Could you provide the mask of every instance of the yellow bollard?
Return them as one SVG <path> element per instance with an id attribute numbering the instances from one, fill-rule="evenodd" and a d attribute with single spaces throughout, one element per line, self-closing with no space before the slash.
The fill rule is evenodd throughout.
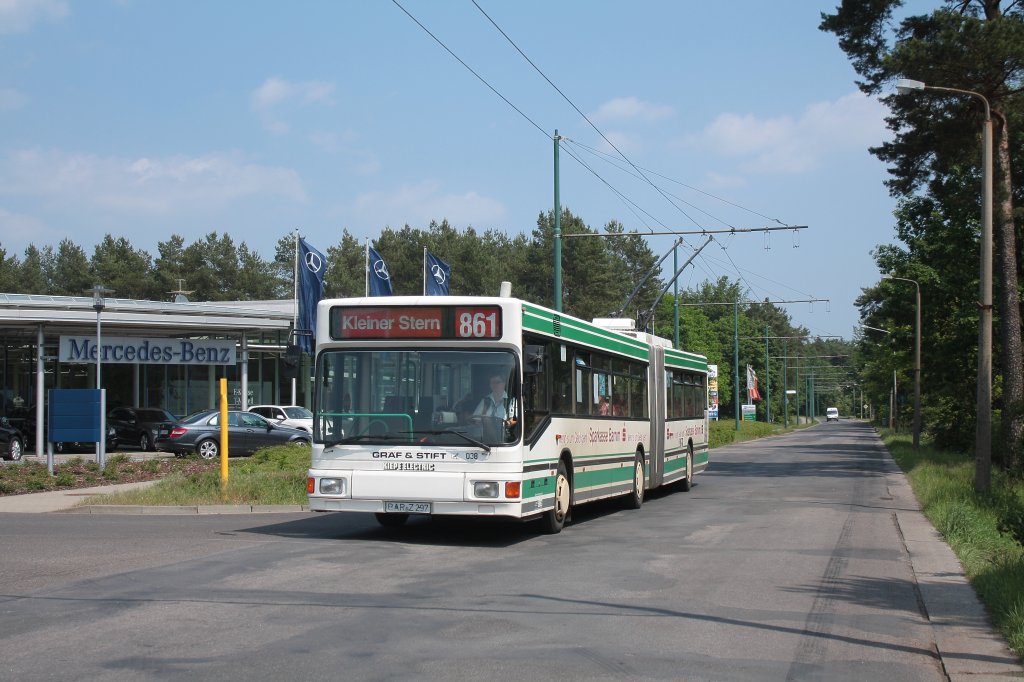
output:
<path id="1" fill-rule="evenodd" d="M 221 477 L 221 487 L 222 497 L 226 496 L 226 490 L 228 482 L 228 414 L 227 391 L 227 379 L 222 377 L 219 381 L 220 395 L 220 451 Z"/>

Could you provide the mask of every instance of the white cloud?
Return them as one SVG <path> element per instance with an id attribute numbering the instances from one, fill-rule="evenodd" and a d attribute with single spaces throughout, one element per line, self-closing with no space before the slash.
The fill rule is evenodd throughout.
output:
<path id="1" fill-rule="evenodd" d="M 69 3 L 64 0 L 0 0 L 0 34 L 8 34 L 29 31 L 38 20 L 57 20 L 62 19 L 70 14 Z"/>
<path id="2" fill-rule="evenodd" d="M 5 111 L 11 111 L 22 108 L 27 101 L 27 97 L 17 90 L 0 88 L 0 112 Z"/>
<path id="3" fill-rule="evenodd" d="M 21 197 L 41 197 L 59 204 L 93 210 L 97 209 L 125 214 L 168 215 L 220 208 L 242 197 L 274 195 L 296 202 L 305 202 L 306 196 L 302 183 L 296 172 L 290 169 L 248 163 L 234 155 L 211 154 L 207 156 L 129 159 L 25 150 L 0 159 L 0 194 Z"/>
<path id="4" fill-rule="evenodd" d="M 353 213 L 355 220 L 370 225 L 389 225 L 393 227 L 400 227 L 406 224 L 417 227 L 425 228 L 431 220 L 446 220 L 455 225 L 489 225 L 497 222 L 505 217 L 505 207 L 500 201 L 471 192 L 460 194 L 441 194 L 439 183 L 429 180 L 413 185 L 405 185 L 390 191 L 372 192 L 360 194 L 353 202 Z"/>
<path id="5" fill-rule="evenodd" d="M 675 111 L 669 106 L 652 104 L 641 100 L 634 96 L 615 98 L 603 103 L 590 118 L 599 121 L 616 121 L 637 120 L 646 122 L 664 119 L 673 115 Z"/>
<path id="6" fill-rule="evenodd" d="M 712 122 L 699 134 L 688 137 L 685 144 L 715 151 L 720 155 L 739 159 L 742 170 L 759 173 L 805 173 L 819 167 L 824 157 L 839 151 L 864 148 L 877 144 L 888 136 L 884 123 L 885 107 L 876 100 L 857 92 L 842 97 L 835 101 L 813 103 L 797 118 L 787 116 L 765 119 L 749 114 L 723 113 Z"/>
<path id="7" fill-rule="evenodd" d="M 284 113 L 313 104 L 330 102 L 336 86 L 332 83 L 321 81 L 291 82 L 274 76 L 264 81 L 250 96 L 251 108 L 262 116 L 264 128 L 277 135 L 289 134 L 291 126 L 283 120 Z"/>

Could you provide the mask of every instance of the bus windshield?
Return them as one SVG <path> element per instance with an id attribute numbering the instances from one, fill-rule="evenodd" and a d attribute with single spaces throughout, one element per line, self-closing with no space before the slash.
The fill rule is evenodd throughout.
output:
<path id="1" fill-rule="evenodd" d="M 400 349 L 378 350 L 328 349 L 317 357 L 314 441 L 328 445 L 356 443 L 369 444 L 412 444 L 500 446 L 517 442 L 520 436 L 519 393 L 518 372 L 515 353 L 507 350 L 434 350 Z"/>

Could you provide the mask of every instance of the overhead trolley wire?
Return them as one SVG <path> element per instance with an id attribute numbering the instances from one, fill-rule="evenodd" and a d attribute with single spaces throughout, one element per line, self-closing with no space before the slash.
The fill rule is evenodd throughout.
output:
<path id="1" fill-rule="evenodd" d="M 715 200 L 784 226 L 788 226 L 789 224 L 763 214 L 759 212 L 710 193 L 667 176 L 656 171 L 640 167 L 646 172 L 668 181 L 704 195 Z M 571 142 L 595 155 L 607 157 L 605 161 L 613 165 L 617 165 L 617 159 L 612 155 L 598 149 L 583 144 L 577 141 L 572 140 Z M 617 166 L 624 172 L 628 172 L 627 170 Z"/>
<path id="2" fill-rule="evenodd" d="M 514 104 L 471 67 L 404 7 L 398 0 L 391 0 L 394 4 L 446 51 L 488 88 L 547 138 L 551 139 L 550 134 Z M 634 206 L 660 225 L 667 228 L 664 224 L 627 197 L 620 191 L 616 189 L 603 177 L 576 155 L 566 149 L 566 151 L 573 159 L 596 177 L 624 202 L 628 209 L 630 204 Z M 634 211 L 630 209 L 641 223 L 646 222 Z"/>
<path id="3" fill-rule="evenodd" d="M 562 97 L 601 137 L 606 143 L 618 153 L 620 157 L 639 173 L 642 178 L 671 204 L 675 208 L 693 223 L 699 225 L 694 219 L 681 208 L 640 170 L 589 118 L 523 51 L 508 35 L 480 6 L 475 0 L 470 0 L 474 5 L 516 50 Z"/>
<path id="4" fill-rule="evenodd" d="M 469 71 L 489 89 L 538 130 L 546 137 L 550 139 L 550 134 L 516 106 L 456 54 L 442 41 L 436 36 L 403 6 L 396 0 L 391 1 L 400 9 L 415 23 L 446 51 Z"/>

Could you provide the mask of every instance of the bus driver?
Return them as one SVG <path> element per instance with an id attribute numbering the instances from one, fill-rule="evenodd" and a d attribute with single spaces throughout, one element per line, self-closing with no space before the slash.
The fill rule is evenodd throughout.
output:
<path id="1" fill-rule="evenodd" d="M 489 382 L 491 392 L 482 399 L 472 414 L 475 417 L 488 416 L 502 419 L 506 427 L 510 429 L 517 423 L 515 399 L 508 396 L 505 390 L 505 381 L 502 375 L 491 375 Z"/>

